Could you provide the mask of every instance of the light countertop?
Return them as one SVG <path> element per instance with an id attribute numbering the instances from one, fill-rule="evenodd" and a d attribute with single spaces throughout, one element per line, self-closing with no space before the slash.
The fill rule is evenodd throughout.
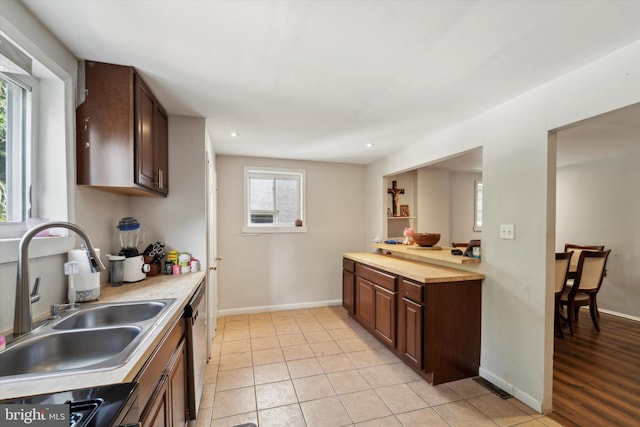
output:
<path id="1" fill-rule="evenodd" d="M 417 245 L 389 244 L 380 243 L 371 245 L 372 247 L 383 251 L 424 262 L 434 261 L 438 261 L 461 265 L 466 264 L 478 264 L 482 261 L 477 258 L 464 257 L 450 254 L 453 248 L 443 246 L 425 247 L 421 247 Z M 463 251 L 465 248 L 457 248 Z"/>
<path id="2" fill-rule="evenodd" d="M 483 280 L 485 276 L 481 274 L 442 266 L 383 254 L 368 252 L 344 253 L 343 257 L 359 262 L 393 273 L 409 278 L 418 282 L 427 284 L 431 283 L 454 282 L 473 280 Z"/>
<path id="3" fill-rule="evenodd" d="M 78 371 L 57 374 L 36 380 L 14 379 L 0 377 L 0 399 L 4 399 L 90 387 L 107 384 L 127 382 L 132 381 L 172 325 L 182 316 L 184 307 L 187 303 L 205 276 L 205 272 L 199 272 L 179 275 L 161 275 L 148 278 L 141 282 L 128 284 L 119 287 L 105 286 L 101 289 L 102 298 L 94 303 L 105 303 L 165 299 L 176 299 L 163 316 L 157 320 L 152 329 L 126 363 L 120 367 L 85 373 Z"/>

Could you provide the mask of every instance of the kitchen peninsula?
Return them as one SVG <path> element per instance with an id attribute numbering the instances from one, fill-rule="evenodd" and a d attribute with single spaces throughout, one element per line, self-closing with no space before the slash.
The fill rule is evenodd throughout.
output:
<path id="1" fill-rule="evenodd" d="M 485 275 L 434 264 L 428 262 L 430 256 L 435 256 L 440 263 L 462 264 L 463 258 L 450 255 L 450 251 L 410 249 L 405 245 L 375 245 L 380 253 L 367 252 L 343 253 L 343 305 L 352 317 L 395 353 L 408 365 L 433 385 L 477 375 L 480 361 L 481 321 L 481 284 Z M 474 263 L 481 262 L 475 259 L 464 258 Z M 409 258 L 402 255 L 408 251 Z"/>

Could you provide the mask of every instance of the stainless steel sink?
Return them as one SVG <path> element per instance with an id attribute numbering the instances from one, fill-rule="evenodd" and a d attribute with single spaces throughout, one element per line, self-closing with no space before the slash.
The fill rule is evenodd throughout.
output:
<path id="1" fill-rule="evenodd" d="M 123 352 L 142 332 L 142 328 L 135 326 L 124 326 L 94 330 L 89 329 L 55 332 L 35 337 L 18 343 L 14 346 L 0 354 L 0 376 L 55 372 L 81 368 L 102 367 L 107 361 L 110 365 L 125 360 Z"/>
<path id="2" fill-rule="evenodd" d="M 82 304 L 78 310 L 62 313 L 62 319 L 55 319 L 9 343 L 6 349 L 0 352 L 0 382 L 22 379 L 34 379 L 57 374 L 75 372 L 87 372 L 115 368 L 124 365 L 136 350 L 144 341 L 146 336 L 157 327 L 168 312 L 168 309 L 175 299 L 99 304 Z"/>
<path id="3" fill-rule="evenodd" d="M 68 329 L 91 328 L 107 326 L 124 325 L 136 323 L 148 320 L 159 314 L 168 304 L 163 301 L 151 301 L 147 302 L 136 302 L 97 306 L 88 308 L 74 313 L 54 325 L 52 329 Z"/>

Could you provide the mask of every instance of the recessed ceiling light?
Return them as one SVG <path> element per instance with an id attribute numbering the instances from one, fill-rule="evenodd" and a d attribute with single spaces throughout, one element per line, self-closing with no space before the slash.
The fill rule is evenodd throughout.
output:
<path id="1" fill-rule="evenodd" d="M 230 136 L 233 138 L 236 138 L 238 135 L 238 133 L 236 132 L 231 132 Z"/>
<path id="2" fill-rule="evenodd" d="M 372 143 L 371 143 L 367 143 L 366 146 L 368 148 L 372 148 L 376 145 Z"/>

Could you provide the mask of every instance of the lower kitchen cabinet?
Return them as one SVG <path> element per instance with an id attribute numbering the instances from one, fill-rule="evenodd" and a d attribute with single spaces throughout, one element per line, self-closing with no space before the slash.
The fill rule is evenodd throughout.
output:
<path id="1" fill-rule="evenodd" d="M 383 342 L 387 345 L 393 347 L 396 341 L 396 294 L 384 288 L 378 286 L 374 286 L 375 294 L 374 334 Z"/>
<path id="2" fill-rule="evenodd" d="M 398 333 L 400 336 L 398 340 L 399 345 L 398 350 L 404 357 L 406 363 L 418 369 L 422 369 L 423 365 L 422 354 L 422 347 L 423 337 L 422 333 L 423 313 L 423 306 L 405 298 L 402 298 L 400 304 L 400 316 L 399 329 Z"/>
<path id="3" fill-rule="evenodd" d="M 184 427 L 188 424 L 187 395 L 186 344 L 185 321 L 182 317 L 171 331 L 167 334 L 162 342 L 140 372 L 136 379 L 139 383 L 139 403 L 141 410 L 141 427 Z"/>
<path id="4" fill-rule="evenodd" d="M 401 279 L 399 287 L 399 294 L 398 339 L 398 351 L 402 356 L 407 364 L 411 366 L 415 369 L 422 369 L 423 365 L 423 353 L 422 349 L 424 340 L 423 335 L 424 307 L 424 284 L 419 283 L 406 279 Z"/>
<path id="5" fill-rule="evenodd" d="M 169 390 L 166 378 L 164 378 L 159 386 L 156 396 L 148 405 L 140 421 L 142 427 L 169 427 L 169 411 L 171 405 L 169 395 Z"/>
<path id="6" fill-rule="evenodd" d="M 354 311 L 348 313 L 431 384 L 438 384 L 478 375 L 480 359 L 481 317 L 481 287 L 483 275 L 437 266 L 423 264 L 391 257 L 386 258 L 395 271 L 387 271 L 380 268 L 384 261 L 381 255 L 381 260 L 375 259 L 376 268 L 361 261 L 348 260 L 355 263 L 355 272 L 343 270 L 343 294 L 350 295 L 350 281 L 344 278 L 354 274 L 355 292 Z M 415 277 L 424 274 L 424 283 L 402 275 Z M 370 258 L 373 254 L 364 254 L 363 258 Z"/>
<path id="7" fill-rule="evenodd" d="M 170 418 L 172 421 L 171 425 L 175 427 L 180 426 L 187 426 L 189 418 L 187 407 L 187 374 L 186 363 L 187 359 L 186 350 L 186 341 L 183 340 L 175 355 L 175 359 L 169 369 L 168 383 L 169 385 L 169 400 L 172 404 Z"/>
<path id="8" fill-rule="evenodd" d="M 354 314 L 355 296 L 355 262 L 345 259 L 343 261 L 343 307 L 352 315 Z"/>
<path id="9" fill-rule="evenodd" d="M 356 277 L 355 302 L 355 315 L 357 319 L 362 325 L 371 330 L 373 328 L 375 312 L 375 308 L 374 304 L 375 298 L 375 285 L 367 280 L 360 277 Z"/>
<path id="10" fill-rule="evenodd" d="M 355 267 L 356 299 L 354 312 L 357 320 L 385 344 L 391 348 L 395 347 L 396 341 L 396 276 L 359 263 Z"/>

